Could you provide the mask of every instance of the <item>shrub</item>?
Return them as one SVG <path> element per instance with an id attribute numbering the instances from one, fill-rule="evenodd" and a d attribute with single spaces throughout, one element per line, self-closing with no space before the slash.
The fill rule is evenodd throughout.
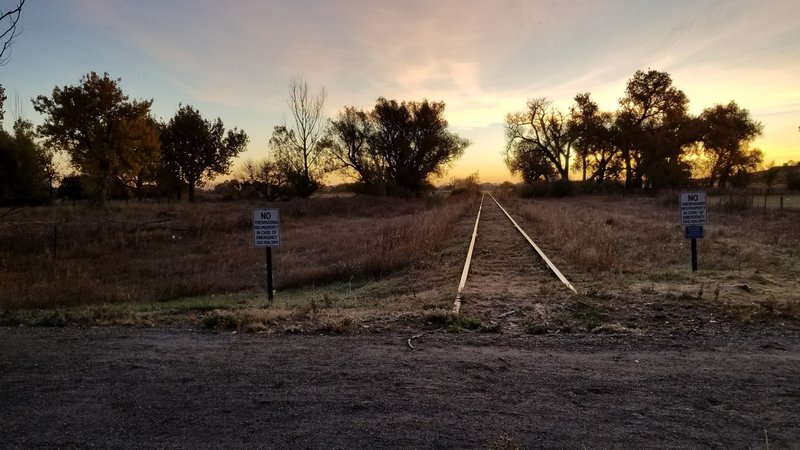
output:
<path id="1" fill-rule="evenodd" d="M 800 191 L 800 166 L 795 166 L 794 168 L 787 171 L 787 188 L 791 191 Z"/>
<path id="2" fill-rule="evenodd" d="M 753 208 L 753 196 L 746 191 L 731 191 L 725 198 L 723 202 L 723 208 L 727 211 L 732 212 L 749 210 Z"/>

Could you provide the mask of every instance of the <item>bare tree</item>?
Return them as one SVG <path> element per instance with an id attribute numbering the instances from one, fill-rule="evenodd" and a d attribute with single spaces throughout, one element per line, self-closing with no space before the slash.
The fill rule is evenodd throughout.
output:
<path id="1" fill-rule="evenodd" d="M 506 137 L 507 141 L 506 156 L 506 162 L 512 173 L 521 172 L 527 181 L 533 181 L 540 176 L 546 179 L 557 173 L 562 180 L 568 180 L 569 174 L 569 164 L 574 137 L 568 128 L 568 118 L 546 98 L 536 98 L 528 101 L 528 111 L 508 114 L 506 118 Z M 539 170 L 532 172 L 520 166 L 533 163 L 536 167 L 542 168 L 551 167 L 552 171 Z"/>
<path id="2" fill-rule="evenodd" d="M 0 66 L 6 64 L 10 56 L 11 45 L 13 44 L 14 38 L 19 35 L 20 30 L 17 26 L 25 0 L 18 0 L 18 1 L 15 7 L 7 11 L 0 10 L 0 23 L 6 23 L 6 27 L 0 27 L 1 32 L 0 36 L 0 40 L 3 44 L 0 50 Z"/>
<path id="3" fill-rule="evenodd" d="M 294 124 L 275 127 L 272 137 L 269 144 L 275 155 L 275 162 L 286 172 L 295 188 L 297 194 L 304 197 L 309 196 L 321 186 L 321 179 L 328 170 L 325 148 L 321 141 L 325 131 L 325 119 L 323 115 L 323 109 L 327 94 L 323 86 L 317 94 L 311 93 L 308 84 L 304 79 L 296 78 L 290 82 L 288 102 Z"/>

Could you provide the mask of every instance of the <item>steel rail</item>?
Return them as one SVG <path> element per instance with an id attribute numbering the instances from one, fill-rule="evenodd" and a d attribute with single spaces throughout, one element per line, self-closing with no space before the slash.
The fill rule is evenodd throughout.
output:
<path id="1" fill-rule="evenodd" d="M 555 275 L 572 291 L 577 294 L 577 290 L 575 288 L 558 269 L 531 238 L 527 234 L 517 223 L 507 211 L 500 204 L 489 192 L 490 196 L 495 202 L 516 228 L 536 251 Z"/>
<path id="2" fill-rule="evenodd" d="M 462 297 L 462 292 L 465 286 L 470 266 L 478 229 L 483 202 L 485 194 L 482 195 L 479 207 L 468 252 L 458 288 L 456 297 L 452 309 L 454 313 L 459 314 Z"/>

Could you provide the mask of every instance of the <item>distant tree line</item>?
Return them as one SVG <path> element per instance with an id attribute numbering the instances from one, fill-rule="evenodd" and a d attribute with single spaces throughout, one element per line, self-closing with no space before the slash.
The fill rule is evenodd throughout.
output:
<path id="1" fill-rule="evenodd" d="M 749 173 L 758 169 L 763 161 L 763 152 L 749 144 L 763 132 L 763 126 L 734 101 L 706 108 L 698 117 L 688 113 L 688 99 L 684 92 L 674 86 L 669 73 L 650 70 L 636 72 L 629 81 L 616 111 L 602 111 L 588 93 L 577 94 L 568 112 L 561 111 L 545 98 L 528 100 L 526 111 L 507 114 L 505 126 L 507 146 L 505 152 L 507 166 L 529 183 L 538 181 L 569 180 L 572 163 L 581 174 L 581 180 L 602 184 L 610 181 L 624 183 L 626 190 L 684 186 L 699 178 L 706 186 L 722 187 L 745 184 Z"/>
<path id="2" fill-rule="evenodd" d="M 30 203 L 53 199 L 57 195 L 67 198 L 90 198 L 102 205 L 110 198 L 140 198 L 156 196 L 180 196 L 185 190 L 193 202 L 195 187 L 204 181 L 227 171 L 232 158 L 245 148 L 248 135 L 235 128 L 226 132 L 220 118 L 213 121 L 205 120 L 195 108 L 181 105 L 173 118 L 165 123 L 158 122 L 151 114 L 152 100 L 132 100 L 120 89 L 120 80 L 92 72 L 81 79 L 78 85 L 55 88 L 50 96 L 40 95 L 33 100 L 34 109 L 45 116 L 44 122 L 35 131 L 29 121 L 18 118 L 14 125 L 14 135 L 4 134 L 0 140 L 0 172 L 4 174 L 0 195 L 0 203 Z M 75 173 L 61 179 L 57 190 L 56 157 L 58 153 L 66 155 Z"/>
<path id="3" fill-rule="evenodd" d="M 304 80 L 292 80 L 289 90 L 289 105 L 292 119 L 290 123 L 276 126 L 269 142 L 270 156 L 260 161 L 245 160 L 235 179 L 219 185 L 219 189 L 227 196 L 251 197 L 256 196 L 272 200 L 309 196 L 321 188 L 323 179 L 327 174 L 338 173 L 352 180 L 352 190 L 361 193 L 378 195 L 419 196 L 432 188 L 430 177 L 440 175 L 448 165 L 462 155 L 469 141 L 449 131 L 444 114 L 445 106 L 444 102 L 388 100 L 380 97 L 372 110 L 367 111 L 350 106 L 346 107 L 333 119 L 325 121 L 322 114 L 326 93 L 324 88 L 314 95 Z"/>
<path id="4" fill-rule="evenodd" d="M 159 122 L 151 114 L 152 100 L 132 100 L 120 89 L 121 80 L 91 72 L 73 86 L 55 87 L 51 95 L 40 95 L 33 100 L 34 109 L 45 117 L 38 128 L 20 117 L 13 124 L 13 134 L 0 129 L 0 204 L 44 203 L 57 197 L 73 199 L 88 198 L 103 206 L 109 198 L 181 197 L 186 193 L 190 202 L 196 201 L 196 188 L 219 175 L 230 173 L 234 158 L 244 150 L 248 142 L 248 134 L 238 129 L 226 130 L 220 117 L 210 121 L 191 105 L 179 105 L 175 115 L 165 122 Z M 356 180 L 355 189 L 375 194 L 419 195 L 430 187 L 429 176 L 441 173 L 445 166 L 463 153 L 469 142 L 448 131 L 442 102 L 400 102 L 380 98 L 372 111 L 366 112 L 348 106 L 335 120 L 327 120 L 322 113 L 326 91 L 313 94 L 304 80 L 292 80 L 289 91 L 289 105 L 293 122 L 274 127 L 267 159 L 258 162 L 244 161 L 234 180 L 223 183 L 223 188 L 234 192 L 240 197 L 255 197 L 273 200 L 310 196 L 320 188 L 326 175 L 337 171 Z M 75 173 L 60 178 L 57 168 L 57 155 L 65 155 Z M 5 98 L 0 86 L 0 106 Z"/>

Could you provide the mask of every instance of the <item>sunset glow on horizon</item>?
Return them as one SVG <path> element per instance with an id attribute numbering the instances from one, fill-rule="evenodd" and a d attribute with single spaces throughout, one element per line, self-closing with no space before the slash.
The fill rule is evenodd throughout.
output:
<path id="1" fill-rule="evenodd" d="M 800 158 L 800 2 L 791 0 L 757 1 L 713 1 L 679 0 L 663 2 L 632 0 L 600 1 L 425 1 L 389 2 L 362 0 L 335 2 L 314 1 L 243 1 L 179 0 L 167 2 L 108 0 L 26 2 L 20 22 L 23 33 L 16 39 L 9 63 L 0 70 L 7 97 L 6 120 L 18 98 L 21 114 L 38 124 L 42 120 L 29 101 L 39 94 L 49 95 L 55 86 L 74 85 L 89 71 L 108 72 L 132 99 L 153 99 L 154 116 L 167 120 L 182 102 L 198 108 L 205 117 L 221 117 L 226 126 L 243 128 L 250 137 L 249 149 L 241 158 L 264 159 L 273 127 L 288 119 L 287 89 L 290 78 L 301 76 L 314 88 L 327 87 L 326 115 L 333 117 L 347 105 L 370 109 L 378 98 L 444 101 L 451 130 L 473 142 L 442 180 L 478 172 L 483 182 L 513 180 L 503 161 L 505 114 L 524 109 L 527 98 L 548 97 L 566 113 L 576 93 L 589 92 L 603 110 L 616 110 L 628 79 L 640 68 L 669 72 L 675 86 L 687 94 L 693 115 L 715 104 L 735 101 L 764 125 L 764 135 L 752 144 L 765 152 L 765 162 L 785 163 Z"/>

